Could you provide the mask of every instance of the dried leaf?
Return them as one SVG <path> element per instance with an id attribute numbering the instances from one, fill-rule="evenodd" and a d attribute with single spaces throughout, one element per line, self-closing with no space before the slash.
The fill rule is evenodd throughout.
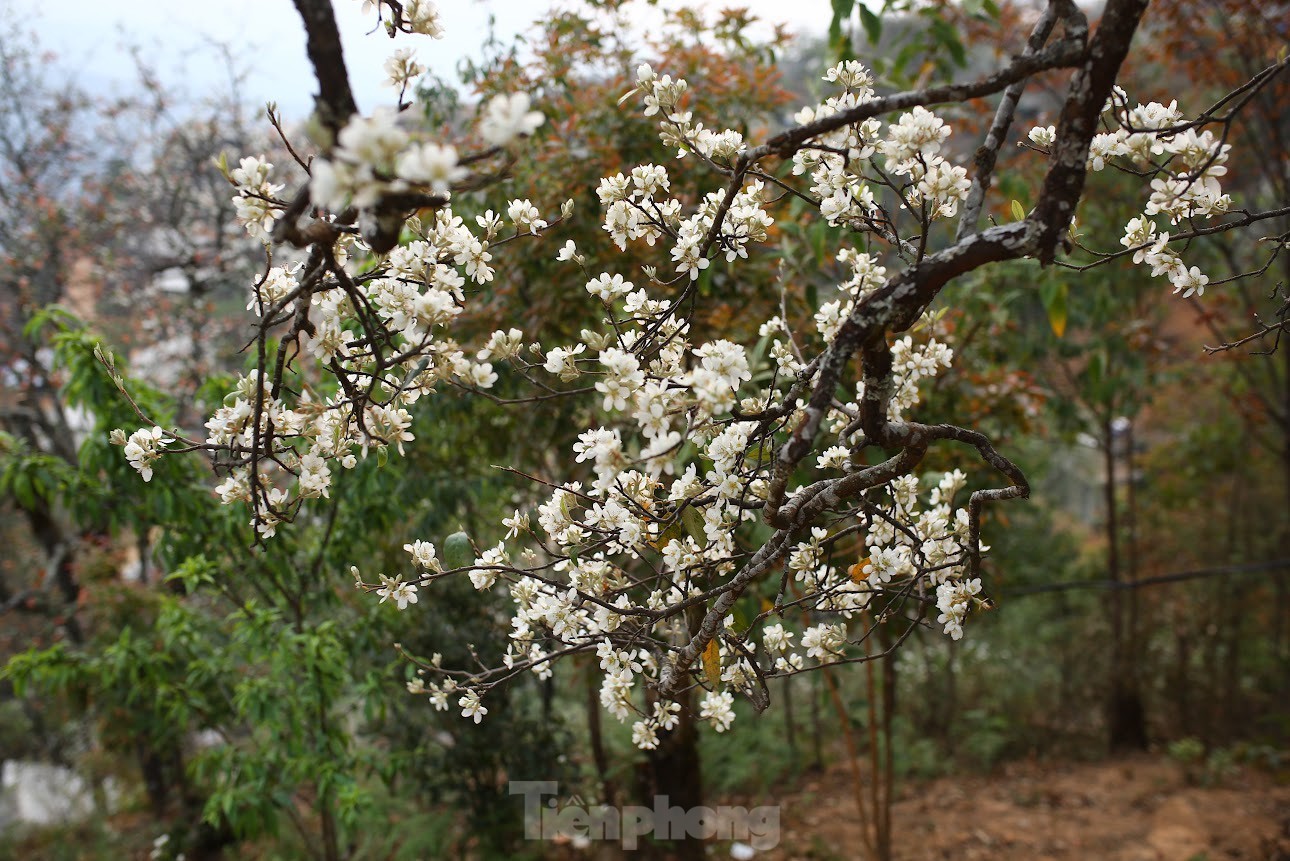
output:
<path id="1" fill-rule="evenodd" d="M 702 661 L 704 673 L 708 681 L 714 688 L 719 686 L 721 681 L 721 664 L 718 640 L 714 637 L 707 645 L 702 656 Z"/>

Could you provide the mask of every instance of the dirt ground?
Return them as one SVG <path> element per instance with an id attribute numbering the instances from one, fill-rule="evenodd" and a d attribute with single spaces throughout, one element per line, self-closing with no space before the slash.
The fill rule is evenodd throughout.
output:
<path id="1" fill-rule="evenodd" d="M 900 861 L 1184 861 L 1290 861 L 1290 785 L 1278 785 L 1269 775 L 1246 769 L 1231 773 L 1217 786 L 1194 785 L 1180 766 L 1164 757 L 1141 757 L 1105 763 L 1016 763 L 988 776 L 957 776 L 924 783 L 906 783 L 893 810 L 894 856 Z M 756 856 L 767 861 L 861 859 L 860 831 L 849 773 L 839 766 L 807 780 L 782 799 L 780 846 Z"/>

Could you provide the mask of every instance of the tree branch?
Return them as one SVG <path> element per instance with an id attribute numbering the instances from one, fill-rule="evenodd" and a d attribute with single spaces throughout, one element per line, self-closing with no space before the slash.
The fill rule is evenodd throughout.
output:
<path id="1" fill-rule="evenodd" d="M 1004 92 L 992 123 L 984 141 L 973 157 L 976 170 L 955 239 L 960 240 L 976 232 L 985 196 L 990 186 L 999 150 L 1013 121 L 1016 108 L 1027 81 L 1023 79 L 1010 84 Z M 1057 21 L 1059 0 L 1051 0 L 1033 29 L 1024 52 L 1022 56 L 1031 56 L 1038 53 L 1051 34 Z"/>
<path id="2" fill-rule="evenodd" d="M 315 98 L 315 110 L 321 125 L 331 134 L 331 140 L 320 142 L 328 150 L 334 143 L 335 137 L 357 110 L 345 64 L 341 40 L 331 3 L 327 0 L 293 0 L 305 27 L 307 38 L 307 53 L 319 84 L 319 92 Z"/>

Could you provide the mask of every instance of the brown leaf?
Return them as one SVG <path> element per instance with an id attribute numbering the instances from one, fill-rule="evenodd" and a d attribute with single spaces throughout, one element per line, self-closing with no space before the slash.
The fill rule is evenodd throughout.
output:
<path id="1" fill-rule="evenodd" d="M 721 661 L 718 640 L 714 637 L 707 645 L 702 656 L 702 662 L 704 673 L 709 683 L 715 688 L 719 686 L 721 681 Z"/>

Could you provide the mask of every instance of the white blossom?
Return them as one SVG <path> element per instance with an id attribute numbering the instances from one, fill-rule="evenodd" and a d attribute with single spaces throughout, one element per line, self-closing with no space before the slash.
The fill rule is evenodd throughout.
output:
<path id="1" fill-rule="evenodd" d="M 509 95 L 500 95 L 489 101 L 485 107 L 483 118 L 480 123 L 480 133 L 486 142 L 494 146 L 505 146 L 516 138 L 531 135 L 545 120 L 540 112 L 530 110 L 531 99 L 527 93 L 516 93 Z"/>

